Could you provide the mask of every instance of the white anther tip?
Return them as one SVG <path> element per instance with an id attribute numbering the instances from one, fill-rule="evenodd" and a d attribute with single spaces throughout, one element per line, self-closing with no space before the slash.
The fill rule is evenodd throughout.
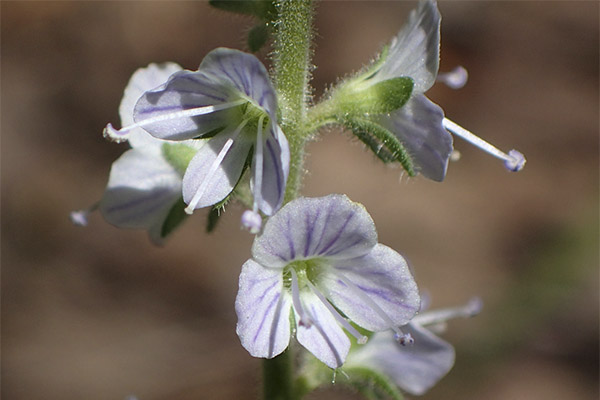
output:
<path id="1" fill-rule="evenodd" d="M 468 80 L 468 72 L 465 68 L 461 66 L 457 66 L 451 71 L 446 73 L 442 73 L 438 74 L 437 80 L 443 83 L 452 89 L 459 89 L 465 86 Z"/>
<path id="2" fill-rule="evenodd" d="M 367 343 L 368 339 L 368 337 L 366 336 L 362 336 L 361 338 L 357 339 L 357 343 L 361 345 L 363 345 Z"/>
<path id="3" fill-rule="evenodd" d="M 72 211 L 69 216 L 72 223 L 77 226 L 87 226 L 88 224 L 88 218 L 89 212 L 86 210 L 80 210 L 76 211 Z"/>
<path id="4" fill-rule="evenodd" d="M 414 339 L 409 333 L 400 335 L 401 334 L 396 333 L 394 337 L 397 342 L 399 342 L 402 346 L 411 345 L 414 343 Z"/>
<path id="5" fill-rule="evenodd" d="M 518 151 L 513 149 L 508 152 L 508 159 L 505 160 L 505 167 L 509 170 L 515 172 L 522 170 L 526 162 L 524 155 Z"/>
<path id="6" fill-rule="evenodd" d="M 251 210 L 246 210 L 242 215 L 241 219 L 241 223 L 242 227 L 248 230 L 252 234 L 257 234 L 260 232 L 262 225 L 262 218 L 259 213 L 255 212 Z"/>
<path id="7" fill-rule="evenodd" d="M 480 313 L 483 307 L 483 302 L 480 297 L 475 297 L 470 300 L 469 301 L 466 306 L 466 310 L 469 316 L 471 317 L 475 316 Z"/>
<path id="8" fill-rule="evenodd" d="M 103 132 L 103 136 L 107 139 L 118 143 L 126 141 L 128 136 L 129 130 L 124 129 L 118 130 L 113 127 L 111 123 L 108 123 L 104 129 Z"/>
<path id="9" fill-rule="evenodd" d="M 194 210 L 195 209 L 189 206 L 184 209 L 184 210 L 186 214 L 191 215 L 193 214 Z"/>

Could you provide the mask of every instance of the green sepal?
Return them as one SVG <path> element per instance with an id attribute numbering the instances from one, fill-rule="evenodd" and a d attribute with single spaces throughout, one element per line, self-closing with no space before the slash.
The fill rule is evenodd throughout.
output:
<path id="1" fill-rule="evenodd" d="M 399 162 L 406 171 L 410 177 L 416 176 L 416 172 L 411 157 L 404 146 L 393 133 L 380 125 L 364 117 L 357 117 L 353 118 L 349 117 L 340 121 L 344 126 L 348 128 L 362 141 L 371 149 L 376 156 L 386 163 L 395 162 Z"/>
<path id="2" fill-rule="evenodd" d="M 343 370 L 349 379 L 342 381 L 340 378 L 340 383 L 344 383 L 353 387 L 361 393 L 365 397 L 372 400 L 383 400 L 387 399 L 400 400 L 404 400 L 404 397 L 394 382 L 385 375 L 371 369 L 362 367 L 350 367 L 348 368 L 343 368 Z"/>
<path id="3" fill-rule="evenodd" d="M 164 238 L 174 231 L 187 217 L 188 215 L 185 211 L 186 204 L 184 203 L 183 198 L 180 198 L 174 206 L 172 207 L 163 223 L 161 230 L 161 237 Z"/>
<path id="4" fill-rule="evenodd" d="M 249 31 L 248 36 L 247 42 L 249 50 L 254 53 L 260 50 L 265 44 L 269 38 L 270 33 L 270 29 L 266 23 L 262 23 L 255 26 Z"/>
<path id="5" fill-rule="evenodd" d="M 409 100 L 413 90 L 414 82 L 411 77 L 398 77 L 371 84 L 366 81 L 350 82 L 342 87 L 333 95 L 337 114 L 346 115 L 381 114 L 389 113 L 400 108 Z"/>
<path id="6" fill-rule="evenodd" d="M 162 146 L 162 153 L 164 157 L 170 165 L 174 168 L 182 175 L 184 174 L 186 169 L 190 162 L 197 152 L 198 150 L 184 144 L 178 143 L 173 144 L 169 143 L 164 143 Z"/>
<path id="7" fill-rule="evenodd" d="M 275 2 L 271 0 L 209 0 L 209 4 L 214 7 L 222 10 L 247 15 L 252 15 L 266 21 L 274 21 L 277 15 L 277 12 Z"/>

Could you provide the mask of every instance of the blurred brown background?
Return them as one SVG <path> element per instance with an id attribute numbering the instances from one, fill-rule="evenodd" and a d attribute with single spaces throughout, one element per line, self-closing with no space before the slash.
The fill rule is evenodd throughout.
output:
<path id="1" fill-rule="evenodd" d="M 117 230 L 94 214 L 87 229 L 70 225 L 68 211 L 85 207 L 100 198 L 111 164 L 127 147 L 104 141 L 100 132 L 107 122 L 118 123 L 118 105 L 131 72 L 152 62 L 173 61 L 194 70 L 206 53 L 217 46 L 244 48 L 244 37 L 253 20 L 214 10 L 199 2 L 1 2 L 2 120 L 2 396 L 7 400 L 123 399 L 134 394 L 141 400 L 250 399 L 259 397 L 261 363 L 247 354 L 236 337 L 234 303 L 240 266 L 248 257 L 252 237 L 239 229 L 240 206 L 230 206 L 214 235 L 203 234 L 206 213 L 199 212 L 171 237 L 165 248 L 154 248 L 144 232 Z M 598 94 L 599 2 L 521 2 L 442 2 L 442 72 L 463 64 L 470 72 L 469 85 L 457 92 L 437 84 L 427 95 L 445 108 L 447 116 L 506 150 L 516 147 L 528 157 L 527 167 L 519 174 L 506 173 L 500 162 L 456 139 L 462 160 L 451 164 L 445 183 L 402 177 L 400 169 L 385 168 L 350 135 L 333 129 L 310 146 L 305 195 L 317 196 L 339 191 L 366 205 L 379 229 L 380 241 L 402 252 L 413 265 L 419 286 L 431 293 L 434 308 L 461 304 L 476 294 L 484 299 L 485 311 L 475 319 L 452 321 L 445 337 L 458 347 L 455 370 L 424 397 L 428 399 L 596 399 L 598 395 Z M 361 67 L 399 30 L 414 2 L 324 2 L 317 9 L 314 84 L 316 97 L 339 77 Z M 311 395 L 310 399 L 359 398 L 334 386 Z"/>

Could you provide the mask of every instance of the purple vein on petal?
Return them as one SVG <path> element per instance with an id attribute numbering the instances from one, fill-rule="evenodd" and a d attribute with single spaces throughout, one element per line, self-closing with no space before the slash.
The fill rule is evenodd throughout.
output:
<path id="1" fill-rule="evenodd" d="M 326 245 L 324 249 L 321 250 L 321 254 L 323 254 L 327 252 L 337 241 L 340 237 L 344 231 L 346 227 L 352 218 L 354 217 L 355 213 L 353 210 L 348 216 L 346 220 L 342 226 L 338 231 L 332 240 Z"/>
<path id="2" fill-rule="evenodd" d="M 262 330 L 262 328 L 269 313 L 269 311 L 273 306 L 279 299 L 281 296 L 281 292 L 280 292 L 276 294 L 276 295 L 271 301 L 268 306 L 264 311 L 261 321 L 254 337 L 253 338 L 253 343 L 256 343 L 257 340 L 259 335 Z"/>

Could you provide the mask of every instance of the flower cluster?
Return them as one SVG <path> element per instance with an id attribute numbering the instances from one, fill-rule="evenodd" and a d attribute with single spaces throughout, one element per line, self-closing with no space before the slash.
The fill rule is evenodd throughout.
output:
<path id="1" fill-rule="evenodd" d="M 278 105 L 278 93 L 264 65 L 252 54 L 220 47 L 207 54 L 196 71 L 185 70 L 173 63 L 151 65 L 134 73 L 125 90 L 120 109 L 121 129 L 106 125 L 104 136 L 118 142 L 127 141 L 131 148 L 113 163 L 104 197 L 92 209 L 71 214 L 74 223 L 85 224 L 90 211 L 97 208 L 108 222 L 120 227 L 147 229 L 153 242 L 160 243 L 186 216 L 203 207 L 218 209 L 234 197 L 250 208 L 242 214 L 242 225 L 256 235 L 250 257 L 242 266 L 235 305 L 238 321 L 236 330 L 243 347 L 253 356 L 270 359 L 284 353 L 293 338 L 323 364 L 332 369 L 342 368 L 359 382 L 363 373 L 383 375 L 408 393 L 423 394 L 449 371 L 454 361 L 454 348 L 427 328 L 458 316 L 471 316 L 479 312 L 480 303 L 473 302 L 464 307 L 421 313 L 425 308 L 406 260 L 397 252 L 379 242 L 373 221 L 364 207 L 341 194 L 307 199 L 292 190 L 292 200 L 283 204 L 291 168 L 302 171 L 302 165 L 289 165 L 303 157 L 289 153 L 288 134 L 281 129 L 282 113 Z M 455 134 L 503 160 L 510 171 L 523 169 L 525 157 L 514 149 L 506 154 L 445 117 L 442 109 L 423 94 L 438 80 L 456 89 L 466 83 L 467 71 L 463 68 L 438 76 L 441 17 L 434 0 L 423 0 L 410 14 L 404 27 L 370 67 L 336 85 L 325 99 L 304 111 L 305 118 L 294 131 L 296 143 L 303 143 L 324 125 L 337 124 L 349 129 L 385 163 L 399 162 L 411 176 L 419 174 L 437 182 L 445 179 Z M 219 7 L 249 10 L 269 22 L 277 9 L 273 4 L 216 2 Z"/>

